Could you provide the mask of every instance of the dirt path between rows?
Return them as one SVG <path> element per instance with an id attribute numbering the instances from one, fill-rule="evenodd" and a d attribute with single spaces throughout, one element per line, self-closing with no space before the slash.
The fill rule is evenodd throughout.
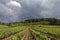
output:
<path id="1" fill-rule="evenodd" d="M 43 33 L 45 32 L 40 31 L 41 33 L 46 35 L 46 36 L 52 40 L 60 40 L 60 38 L 57 37 L 48 33 Z"/>
<path id="2" fill-rule="evenodd" d="M 35 36 L 29 28 L 28 29 L 27 31 L 21 40 L 41 40 L 39 38 Z"/>
<path id="3" fill-rule="evenodd" d="M 43 34 L 44 35 L 45 35 L 51 40 L 60 40 L 60 38 L 57 37 L 48 33 L 46 33 L 41 31 L 35 30 Z"/>
<path id="4" fill-rule="evenodd" d="M 12 40 L 10 39 L 18 35 L 20 33 L 18 32 L 14 34 L 9 36 L 10 37 L 8 37 L 1 39 L 0 40 Z"/>

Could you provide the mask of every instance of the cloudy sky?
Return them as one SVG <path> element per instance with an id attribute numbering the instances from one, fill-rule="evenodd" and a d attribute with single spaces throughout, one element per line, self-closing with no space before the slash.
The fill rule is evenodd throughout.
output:
<path id="1" fill-rule="evenodd" d="M 4 23 L 12 22 L 21 21 L 27 19 L 34 18 L 38 18 L 45 17 L 43 18 L 50 17 L 60 18 L 60 0 L 0 0 L 0 22 L 6 22 Z"/>

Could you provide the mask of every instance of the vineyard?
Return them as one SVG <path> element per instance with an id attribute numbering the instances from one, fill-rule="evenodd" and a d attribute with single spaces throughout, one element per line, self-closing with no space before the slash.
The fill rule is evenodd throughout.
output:
<path id="1" fill-rule="evenodd" d="M 35 25 L 25 26 L 27 25 L 23 26 L 19 26 L 21 25 L 14 27 L 10 27 L 6 25 L 0 25 L 0 40 L 60 40 L 60 26 L 47 25 Z"/>

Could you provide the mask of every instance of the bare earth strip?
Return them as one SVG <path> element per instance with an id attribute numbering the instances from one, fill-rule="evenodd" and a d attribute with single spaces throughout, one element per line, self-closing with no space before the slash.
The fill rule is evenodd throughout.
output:
<path id="1" fill-rule="evenodd" d="M 21 40 L 41 40 L 33 34 L 29 28 L 28 29 L 27 31 Z"/>
<path id="2" fill-rule="evenodd" d="M 25 34 L 22 38 L 21 40 L 42 40 L 40 38 L 36 37 L 36 35 L 33 34 L 32 31 L 30 30 L 30 28 L 28 28 Z M 60 40 L 60 38 L 56 37 L 55 36 L 48 33 L 45 33 L 46 32 L 38 31 L 39 32 L 47 36 L 48 38 L 50 38 L 51 40 Z M 16 36 L 19 34 L 19 32 L 13 35 L 10 36 L 1 40 L 11 40 L 11 38 L 12 38 Z M 37 30 L 36 30 L 37 31 Z"/>
<path id="3" fill-rule="evenodd" d="M 20 33 L 18 32 L 6 38 L 0 39 L 3 40 L 12 40 L 10 39 L 18 35 Z"/>
<path id="4" fill-rule="evenodd" d="M 48 33 L 46 33 L 41 31 L 39 32 L 45 35 L 52 40 L 60 40 L 60 38 L 57 37 Z"/>

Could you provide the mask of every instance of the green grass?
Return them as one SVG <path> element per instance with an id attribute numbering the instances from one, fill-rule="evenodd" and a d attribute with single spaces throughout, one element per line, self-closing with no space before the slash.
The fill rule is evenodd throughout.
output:
<path id="1" fill-rule="evenodd" d="M 20 33 L 15 37 L 11 38 L 11 40 L 21 40 L 21 39 L 25 33 L 27 28 L 30 27 L 32 28 L 32 32 L 38 37 L 43 40 L 50 40 L 46 35 L 41 33 L 40 31 L 42 31 L 42 32 L 50 34 L 60 38 L 60 26 L 52 25 L 38 25 L 40 24 L 36 25 L 32 25 L 34 24 L 30 25 L 30 23 L 28 26 L 26 23 L 26 26 L 22 24 L 22 26 L 18 25 L 20 26 L 12 27 L 10 27 L 6 25 L 0 25 L 0 39 L 7 37 L 11 35 L 13 35 L 18 32 Z"/>
<path id="2" fill-rule="evenodd" d="M 15 37 L 11 38 L 11 40 L 21 40 L 24 35 L 26 31 L 26 29 L 22 31 L 18 33 L 19 34 Z"/>
<path id="3" fill-rule="evenodd" d="M 35 29 L 37 31 L 41 31 L 47 33 L 48 33 L 57 37 L 60 37 L 60 26 L 53 26 L 49 25 L 51 26 L 46 25 L 48 26 L 44 25 L 41 27 L 37 26 L 32 28 Z"/>
<path id="4" fill-rule="evenodd" d="M 23 31 L 23 30 L 27 28 L 25 27 L 8 27 L 4 25 L 0 25 L 0 39 L 7 37 L 16 33 L 19 32 Z M 5 27 L 4 28 L 4 26 L 5 26 Z"/>
<path id="5" fill-rule="evenodd" d="M 10 40 L 19 40 L 19 38 L 18 37 L 14 37 Z"/>
<path id="6" fill-rule="evenodd" d="M 0 23 L 0 30 L 3 29 L 8 28 L 8 26 L 6 25 L 1 25 Z"/>
<path id="7" fill-rule="evenodd" d="M 47 36 L 41 33 L 34 30 L 31 31 L 38 37 L 43 40 L 49 40 L 51 39 L 47 38 Z"/>
<path id="8" fill-rule="evenodd" d="M 26 32 L 28 28 L 24 29 L 23 31 L 19 32 L 17 36 L 10 39 L 13 40 L 21 40 L 24 35 Z"/>

